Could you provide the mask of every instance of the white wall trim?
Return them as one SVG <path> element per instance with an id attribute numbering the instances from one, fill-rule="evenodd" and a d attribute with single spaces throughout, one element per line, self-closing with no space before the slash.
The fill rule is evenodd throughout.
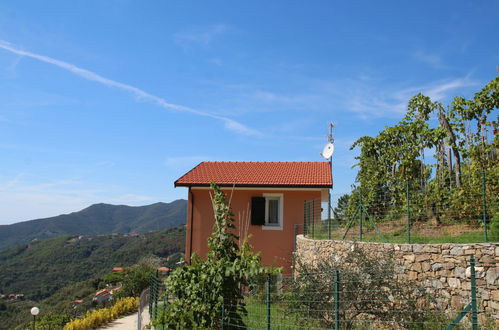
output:
<path id="1" fill-rule="evenodd" d="M 278 226 L 268 225 L 264 225 L 262 226 L 262 230 L 283 230 L 284 224 L 284 197 L 282 193 L 265 193 L 261 195 L 265 198 L 270 197 L 278 197 L 280 202 L 279 205 L 279 224 Z M 268 212 L 267 205 L 267 200 L 266 202 L 266 207 L 265 205 L 266 213 L 266 219 L 267 217 L 267 210 Z"/>
<path id="2" fill-rule="evenodd" d="M 239 187 L 235 186 L 234 190 L 252 190 L 263 191 L 261 190 L 268 191 L 321 191 L 324 189 L 328 189 L 326 188 L 290 188 L 268 187 Z M 209 187 L 201 186 L 192 186 L 191 189 L 194 190 L 211 190 L 211 188 Z M 231 187 L 221 187 L 221 190 L 225 190 L 225 191 L 234 189 Z"/>

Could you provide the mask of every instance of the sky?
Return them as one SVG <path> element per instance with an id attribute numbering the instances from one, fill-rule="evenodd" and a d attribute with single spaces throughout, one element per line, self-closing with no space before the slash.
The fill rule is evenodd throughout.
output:
<path id="1" fill-rule="evenodd" d="M 186 188 L 173 188 L 173 182 L 201 161 L 320 161 L 330 121 L 335 123 L 335 152 L 333 156 L 334 195 L 349 192 L 356 176 L 355 160 L 358 150 L 349 150 L 354 141 L 365 135 L 375 135 L 386 126 L 392 125 L 402 118 L 410 97 L 420 92 L 446 104 L 455 96 L 471 97 L 498 74 L 499 56 L 499 1 L 236 1 L 57 1 L 13 1 L 0 3 L 0 225 L 77 211 L 95 203 L 142 205 L 188 197 Z"/>

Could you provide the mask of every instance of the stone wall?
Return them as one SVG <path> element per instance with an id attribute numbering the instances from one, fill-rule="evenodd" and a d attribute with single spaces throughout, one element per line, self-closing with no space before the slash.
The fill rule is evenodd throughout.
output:
<path id="1" fill-rule="evenodd" d="M 499 321 L 499 243 L 453 244 L 397 244 L 320 240 L 312 240 L 299 235 L 297 239 L 295 256 L 303 263 L 312 265 L 325 258 L 335 258 L 339 260 L 351 249 L 360 248 L 374 255 L 388 251 L 393 251 L 395 258 L 395 277 L 401 280 L 417 281 L 433 293 L 441 310 L 457 310 L 468 304 L 471 300 L 471 272 L 469 255 L 474 254 L 476 262 L 476 272 L 477 294 L 479 309 L 484 312 L 487 316 Z"/>

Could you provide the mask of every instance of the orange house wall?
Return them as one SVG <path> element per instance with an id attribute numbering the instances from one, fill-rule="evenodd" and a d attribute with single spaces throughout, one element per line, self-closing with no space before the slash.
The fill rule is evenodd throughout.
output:
<path id="1" fill-rule="evenodd" d="M 224 191 L 229 199 L 232 192 L 231 206 L 235 220 L 236 234 L 240 236 L 244 233 L 244 228 L 247 228 L 247 233 L 252 235 L 249 242 L 253 247 L 253 251 L 261 253 L 262 263 L 266 266 L 283 267 L 283 274 L 291 273 L 292 255 L 294 244 L 294 230 L 295 224 L 303 225 L 304 209 L 304 200 L 321 199 L 321 191 L 287 190 L 236 190 L 232 191 L 228 189 Z M 208 189 L 201 189 L 191 188 L 189 192 L 189 197 L 187 217 L 186 257 L 189 262 L 191 253 L 195 253 L 204 258 L 208 254 L 207 240 L 213 229 L 214 221 L 213 208 Z M 250 217 L 251 203 L 251 197 L 261 196 L 268 193 L 278 193 L 283 195 L 283 230 L 266 230 L 261 226 L 251 225 Z M 192 252 L 191 249 L 191 235 L 192 237 Z"/>

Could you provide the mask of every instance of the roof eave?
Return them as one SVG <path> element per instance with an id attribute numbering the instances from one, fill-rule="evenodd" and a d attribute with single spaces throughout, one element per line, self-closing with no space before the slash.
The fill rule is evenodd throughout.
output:
<path id="1" fill-rule="evenodd" d="M 333 184 L 317 184 L 313 185 L 295 184 L 290 185 L 276 184 L 217 184 L 221 187 L 242 187 L 265 188 L 322 188 L 331 189 Z M 174 187 L 208 187 L 211 185 L 208 183 L 178 183 L 177 180 L 174 184 Z"/>

